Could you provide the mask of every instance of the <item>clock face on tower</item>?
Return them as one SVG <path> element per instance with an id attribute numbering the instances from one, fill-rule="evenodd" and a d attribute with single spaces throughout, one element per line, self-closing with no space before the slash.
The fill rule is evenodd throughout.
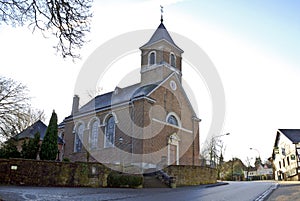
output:
<path id="1" fill-rule="evenodd" d="M 177 88 L 176 82 L 173 80 L 170 81 L 170 86 L 172 90 L 176 90 Z"/>

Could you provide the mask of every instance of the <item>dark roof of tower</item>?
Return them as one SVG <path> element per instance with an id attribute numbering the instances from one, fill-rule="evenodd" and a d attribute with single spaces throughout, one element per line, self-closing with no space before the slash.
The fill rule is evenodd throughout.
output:
<path id="1" fill-rule="evenodd" d="M 34 138 L 34 136 L 38 131 L 40 134 L 40 138 L 42 141 L 44 137 L 46 132 L 47 126 L 40 120 L 39 120 L 15 136 L 14 138 L 18 140 L 26 138 Z"/>
<path id="2" fill-rule="evenodd" d="M 162 21 L 148 42 L 141 47 L 142 48 L 149 46 L 157 42 L 162 40 L 166 40 L 168 42 L 172 45 L 179 49 L 179 50 L 183 52 L 183 50 L 176 45 L 171 37 L 163 23 Z"/>
<path id="3" fill-rule="evenodd" d="M 299 143 L 300 141 L 300 129 L 279 129 L 279 131 L 283 134 L 290 140 L 294 143 Z"/>

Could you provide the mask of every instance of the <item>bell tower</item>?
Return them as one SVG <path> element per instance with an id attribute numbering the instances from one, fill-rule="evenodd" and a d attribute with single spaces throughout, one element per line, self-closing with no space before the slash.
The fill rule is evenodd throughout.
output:
<path id="1" fill-rule="evenodd" d="M 160 24 L 148 42 L 141 47 L 140 46 L 141 54 L 141 85 L 145 85 L 155 83 L 163 80 L 172 73 L 175 71 L 180 81 L 182 75 L 181 71 L 182 65 L 182 56 L 183 50 L 178 47 L 174 42 L 163 23 L 163 17 L 161 14 L 161 22 Z"/>

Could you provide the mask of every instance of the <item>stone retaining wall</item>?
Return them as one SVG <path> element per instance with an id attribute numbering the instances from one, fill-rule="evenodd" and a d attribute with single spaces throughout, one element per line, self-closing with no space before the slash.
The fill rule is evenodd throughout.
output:
<path id="1" fill-rule="evenodd" d="M 205 184 L 212 184 L 217 182 L 217 170 L 209 167 L 194 166 L 182 165 L 174 165 L 166 168 L 164 170 L 168 175 L 176 178 L 176 186 L 187 186 Z"/>
<path id="2" fill-rule="evenodd" d="M 92 187 L 107 187 L 107 176 L 113 171 L 104 165 L 99 163 L 85 162 L 60 162 L 36 160 L 16 159 L 0 159 L 0 183 L 3 184 L 49 186 Z M 175 165 L 165 168 L 164 170 L 168 175 L 176 178 L 176 186 L 184 186 L 216 183 L 217 173 L 216 169 L 214 169 L 207 167 L 181 165 L 177 166 Z"/>
<path id="3" fill-rule="evenodd" d="M 0 159 L 0 183 L 5 184 L 25 185 L 48 186 L 68 186 L 75 187 L 73 186 L 92 187 L 103 187 L 107 186 L 107 177 L 111 170 L 101 164 L 97 163 L 89 163 L 77 162 L 73 163 L 65 162 L 41 161 L 34 160 L 14 159 L 7 160 L 5 159 Z"/>

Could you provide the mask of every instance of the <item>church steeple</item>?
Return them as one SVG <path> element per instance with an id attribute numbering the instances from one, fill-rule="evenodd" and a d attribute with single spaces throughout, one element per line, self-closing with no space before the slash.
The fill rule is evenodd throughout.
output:
<path id="1" fill-rule="evenodd" d="M 161 9 L 161 23 L 163 23 L 163 6 L 160 5 Z"/>
<path id="2" fill-rule="evenodd" d="M 142 53 L 141 60 L 141 84 L 147 84 L 154 83 L 162 80 L 175 71 L 181 81 L 181 63 L 183 50 L 176 45 L 163 23 L 162 6 L 161 7 L 161 16 L 160 23 L 158 27 L 153 34 L 148 42 L 141 47 L 140 48 Z"/>

